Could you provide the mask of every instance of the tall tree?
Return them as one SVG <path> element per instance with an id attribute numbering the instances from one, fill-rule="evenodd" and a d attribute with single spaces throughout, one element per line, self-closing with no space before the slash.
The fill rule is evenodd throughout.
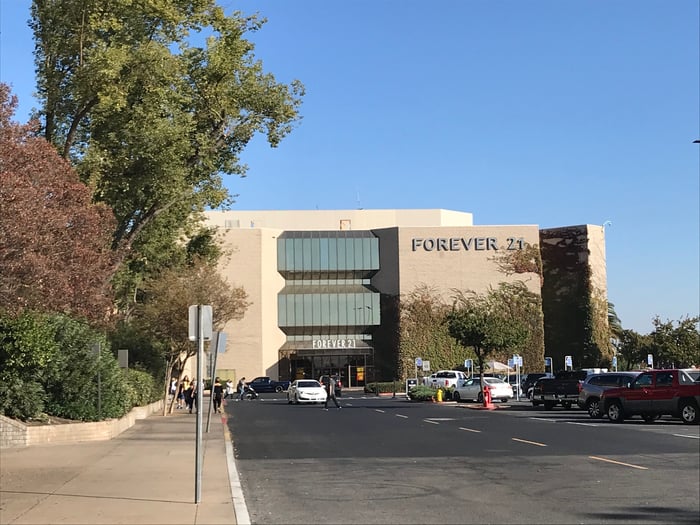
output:
<path id="1" fill-rule="evenodd" d="M 93 204 L 90 189 L 82 183 L 67 161 L 58 156 L 54 148 L 42 138 L 35 136 L 35 126 L 21 125 L 12 121 L 17 102 L 6 84 L 0 84 L 0 212 L 0 309 L 15 315 L 26 309 L 69 313 L 94 321 L 105 321 L 111 309 L 111 292 L 107 279 L 114 255 L 110 250 L 111 236 L 115 222 L 110 209 L 105 204 Z"/>
<path id="2" fill-rule="evenodd" d="M 243 36 L 260 29 L 266 20 L 236 12 L 229 16 L 212 0 L 151 0 L 143 3 L 130 0 L 33 0 L 31 25 L 35 34 L 38 87 L 44 136 L 74 165 L 82 178 L 93 190 L 95 200 L 109 204 L 118 220 L 113 231 L 113 247 L 138 260 L 148 243 L 175 246 L 180 228 L 195 211 L 228 203 L 232 200 L 222 181 L 222 175 L 245 175 L 247 167 L 240 162 L 240 154 L 255 134 L 264 132 L 270 145 L 276 147 L 299 119 L 298 110 L 304 90 L 297 80 L 287 85 L 277 82 L 254 56 L 254 45 Z M 122 261 L 116 257 L 114 272 Z"/>
<path id="3" fill-rule="evenodd" d="M 506 352 L 523 343 L 527 337 L 526 327 L 518 320 L 513 318 L 509 315 L 506 307 L 498 297 L 480 296 L 474 293 L 458 293 L 452 310 L 446 317 L 450 335 L 456 339 L 462 346 L 472 348 L 477 358 L 479 365 L 482 390 L 484 385 L 483 376 L 484 364 L 486 357 L 497 352 Z"/>
<path id="4" fill-rule="evenodd" d="M 654 330 L 650 335 L 649 352 L 653 354 L 655 359 L 655 365 L 661 367 L 687 367 L 700 364 L 700 333 L 697 328 L 700 317 L 689 317 L 683 318 L 675 323 L 669 320 L 664 323 L 658 316 L 653 319 Z"/>
<path id="5" fill-rule="evenodd" d="M 213 316 L 212 323 L 215 330 L 222 329 L 227 322 L 242 318 L 248 306 L 247 293 L 242 288 L 232 286 L 217 273 L 215 263 L 200 259 L 185 267 L 168 269 L 144 283 L 145 301 L 139 306 L 136 324 L 156 342 L 162 356 L 167 362 L 167 370 L 164 386 L 166 390 L 172 370 L 182 370 L 186 361 L 197 353 L 197 349 L 188 338 L 188 307 L 193 304 L 206 304 L 212 306 Z"/>

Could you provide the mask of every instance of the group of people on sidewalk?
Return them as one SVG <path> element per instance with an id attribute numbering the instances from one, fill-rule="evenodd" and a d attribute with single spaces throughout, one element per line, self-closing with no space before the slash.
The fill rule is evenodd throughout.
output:
<path id="1" fill-rule="evenodd" d="M 169 390 L 169 394 L 175 397 L 176 405 L 176 409 L 181 410 L 187 409 L 190 413 L 197 410 L 197 383 L 196 378 L 190 379 L 186 374 L 183 379 L 178 383 L 177 378 L 172 378 Z M 221 413 L 222 399 L 233 398 L 237 395 L 237 399 L 244 399 L 248 387 L 245 381 L 245 377 L 241 378 L 235 388 L 232 379 L 227 379 L 223 385 L 221 379 L 217 376 L 212 386 L 213 406 L 214 412 Z"/>

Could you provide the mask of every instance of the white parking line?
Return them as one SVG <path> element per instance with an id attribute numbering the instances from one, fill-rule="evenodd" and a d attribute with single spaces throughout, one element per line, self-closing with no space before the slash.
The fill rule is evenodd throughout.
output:
<path id="1" fill-rule="evenodd" d="M 480 433 L 481 431 L 479 430 L 467 428 L 461 427 L 458 428 L 461 430 L 467 431 L 469 432 Z"/>
<path id="2" fill-rule="evenodd" d="M 547 445 L 542 443 L 531 441 L 521 439 L 517 438 L 510 438 L 514 441 L 521 442 L 527 444 L 529 444 L 542 447 L 546 447 Z"/>
<path id="3" fill-rule="evenodd" d="M 600 425 L 593 423 L 588 423 L 574 422 L 568 421 L 570 422 L 566 422 L 566 423 L 574 425 L 589 426 L 595 427 L 600 426 Z"/>
<path id="4" fill-rule="evenodd" d="M 613 460 L 605 458 L 594 456 L 589 456 L 590 459 L 598 460 L 601 461 L 615 464 L 623 466 L 627 466 L 633 468 L 643 470 L 648 470 L 648 468 L 646 467 L 630 464 Z"/>
<path id="5" fill-rule="evenodd" d="M 535 417 L 531 417 L 530 419 L 542 421 L 553 422 L 557 422 L 557 420 L 556 419 L 552 419 Z"/>
<path id="6" fill-rule="evenodd" d="M 693 439 L 700 439 L 700 436 L 688 435 L 677 434 L 673 434 L 673 436 L 680 437 L 688 438 Z"/>
<path id="7" fill-rule="evenodd" d="M 408 418 L 408 416 L 400 414 L 394 414 L 397 416 L 395 417 Z"/>
<path id="8" fill-rule="evenodd" d="M 437 425 L 439 424 L 438 422 L 429 420 L 430 419 L 425 419 L 422 421 L 429 423 Z"/>
<path id="9" fill-rule="evenodd" d="M 375 410 L 375 411 L 381 413 L 385 413 L 385 411 L 384 410 L 376 409 Z"/>

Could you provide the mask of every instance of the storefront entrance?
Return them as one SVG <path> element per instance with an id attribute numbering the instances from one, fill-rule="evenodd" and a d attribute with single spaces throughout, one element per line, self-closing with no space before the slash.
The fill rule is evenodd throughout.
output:
<path id="1" fill-rule="evenodd" d="M 337 375 L 341 380 L 344 387 L 359 387 L 364 386 L 366 382 L 370 381 L 373 373 L 373 348 L 367 348 L 365 352 L 350 354 L 330 354 L 326 351 L 314 349 L 301 349 L 284 356 L 289 368 L 289 379 L 318 379 L 323 375 Z"/>

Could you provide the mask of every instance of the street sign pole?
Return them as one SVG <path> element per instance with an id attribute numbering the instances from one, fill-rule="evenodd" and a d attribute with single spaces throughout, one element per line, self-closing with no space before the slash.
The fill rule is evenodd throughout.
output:
<path id="1" fill-rule="evenodd" d="M 202 305 L 197 305 L 197 339 L 198 349 L 197 358 L 196 399 L 197 406 L 196 413 L 196 454 L 195 493 L 195 503 L 201 503 L 201 497 L 202 461 L 203 460 L 202 433 L 203 394 L 204 352 L 203 323 L 203 312 Z"/>

